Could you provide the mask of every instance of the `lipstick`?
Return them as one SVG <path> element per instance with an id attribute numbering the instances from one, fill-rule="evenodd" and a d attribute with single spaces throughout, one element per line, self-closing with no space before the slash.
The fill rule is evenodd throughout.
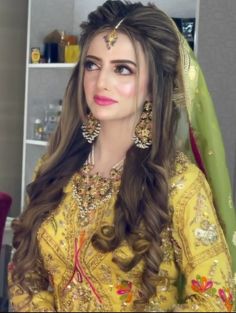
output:
<path id="1" fill-rule="evenodd" d="M 101 106 L 106 106 L 111 105 L 118 102 L 119 101 L 114 100 L 114 99 L 102 96 L 96 95 L 94 97 L 95 103 Z"/>

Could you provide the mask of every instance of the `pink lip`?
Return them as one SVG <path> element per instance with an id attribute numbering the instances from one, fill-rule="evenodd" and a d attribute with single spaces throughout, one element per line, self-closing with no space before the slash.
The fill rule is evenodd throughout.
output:
<path id="1" fill-rule="evenodd" d="M 102 106 L 106 106 L 111 105 L 115 103 L 117 103 L 117 101 L 113 99 L 102 96 L 95 95 L 94 98 L 94 99 L 96 103 L 97 104 Z"/>

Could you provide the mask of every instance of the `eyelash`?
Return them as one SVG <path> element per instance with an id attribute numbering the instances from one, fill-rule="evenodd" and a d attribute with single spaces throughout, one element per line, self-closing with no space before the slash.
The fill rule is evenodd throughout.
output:
<path id="1" fill-rule="evenodd" d="M 128 66 L 124 64 L 118 64 L 120 65 L 115 65 L 114 70 L 114 72 L 120 75 L 127 76 L 125 75 L 130 75 L 134 74 L 134 71 Z M 92 71 L 99 70 L 101 67 L 94 62 L 90 60 L 86 60 L 88 61 L 85 61 L 84 68 L 88 71 Z M 129 72 L 127 73 L 122 73 L 122 70 L 125 70 Z M 95 68 L 91 68 L 94 66 L 95 66 Z"/>
<path id="2" fill-rule="evenodd" d="M 125 65 L 119 64 L 121 65 L 116 65 L 115 68 L 115 72 L 121 75 L 132 75 L 134 73 L 132 69 L 126 65 Z M 128 73 L 124 74 L 121 73 L 121 70 L 124 69 L 128 71 Z"/>
<path id="3" fill-rule="evenodd" d="M 99 66 L 97 64 L 90 60 L 89 60 L 85 61 L 85 62 L 84 66 L 86 70 L 91 71 L 98 70 L 99 68 Z M 97 67 L 94 69 L 90 68 L 93 66 Z"/>

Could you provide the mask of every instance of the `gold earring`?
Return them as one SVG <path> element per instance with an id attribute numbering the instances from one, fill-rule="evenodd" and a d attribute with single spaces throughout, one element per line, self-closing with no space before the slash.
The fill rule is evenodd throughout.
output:
<path id="1" fill-rule="evenodd" d="M 136 146 L 142 149 L 147 149 L 152 143 L 152 103 L 148 101 L 144 103 L 143 111 L 140 117 L 140 119 L 137 125 L 136 124 L 135 133 L 133 139 Z"/>
<path id="2" fill-rule="evenodd" d="M 81 129 L 82 127 L 82 133 L 85 139 L 91 144 L 98 135 L 100 131 L 101 126 L 99 121 L 93 116 L 91 112 L 90 112 L 87 117 L 87 121 L 86 122 L 82 124 Z"/>

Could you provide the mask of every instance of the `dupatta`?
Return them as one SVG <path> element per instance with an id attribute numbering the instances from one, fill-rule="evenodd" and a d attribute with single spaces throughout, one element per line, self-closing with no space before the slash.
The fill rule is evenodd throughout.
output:
<path id="1" fill-rule="evenodd" d="M 177 144 L 197 165 L 204 173 L 212 191 L 214 204 L 224 231 L 232 261 L 232 269 L 234 277 L 233 282 L 234 288 L 236 283 L 236 213 L 232 198 L 232 192 L 230 179 L 225 156 L 225 151 L 221 133 L 213 102 L 210 94 L 201 68 L 192 50 L 183 35 L 177 30 L 179 41 L 180 58 L 178 67 L 178 89 L 176 94 L 173 99 L 179 107 L 181 113 L 179 126 L 177 134 Z"/>

